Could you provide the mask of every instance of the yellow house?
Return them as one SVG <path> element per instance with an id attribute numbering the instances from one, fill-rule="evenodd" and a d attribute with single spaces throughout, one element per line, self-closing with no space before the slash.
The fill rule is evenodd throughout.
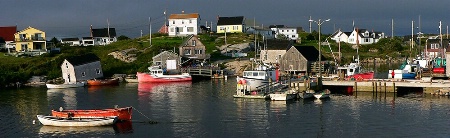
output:
<path id="1" fill-rule="evenodd" d="M 217 25 L 217 33 L 225 33 L 225 31 L 228 33 L 243 33 L 244 31 L 245 26 L 244 25 L 244 17 L 242 16 L 239 16 L 235 17 L 219 17 L 219 19 Z"/>
<path id="2" fill-rule="evenodd" d="M 45 32 L 42 31 L 34 28 L 33 27 L 29 27 L 25 29 L 18 32 L 14 34 L 16 46 L 15 48 L 17 52 L 36 51 L 46 51 L 46 47 Z"/>

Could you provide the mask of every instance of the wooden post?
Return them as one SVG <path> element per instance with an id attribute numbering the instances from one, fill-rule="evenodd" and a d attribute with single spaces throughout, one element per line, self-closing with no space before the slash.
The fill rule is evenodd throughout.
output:
<path id="1" fill-rule="evenodd" d="M 355 84 L 355 98 L 357 98 L 357 91 L 358 93 L 357 87 L 357 83 L 356 80 L 354 86 Z"/>
<path id="2" fill-rule="evenodd" d="M 378 82 L 375 82 L 375 97 L 377 97 L 378 93 Z"/>
<path id="3" fill-rule="evenodd" d="M 395 82 L 393 82 L 394 93 L 393 98 L 394 96 L 393 100 L 395 100 L 396 95 L 396 91 Z"/>
<path id="4" fill-rule="evenodd" d="M 386 82 L 384 80 L 384 86 L 385 98 L 386 99 L 387 92 L 386 91 Z"/>
<path id="5" fill-rule="evenodd" d="M 375 90 L 374 82 L 372 82 L 372 93 L 374 97 L 375 94 L 375 92 L 374 94 Z"/>

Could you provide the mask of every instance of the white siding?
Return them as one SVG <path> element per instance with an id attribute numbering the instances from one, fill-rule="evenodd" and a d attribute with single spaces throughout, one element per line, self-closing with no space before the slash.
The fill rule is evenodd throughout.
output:
<path id="1" fill-rule="evenodd" d="M 169 19 L 169 25 L 168 29 L 169 33 L 169 36 L 185 36 L 193 34 L 193 35 L 197 35 L 198 33 L 198 22 L 197 18 L 188 18 L 186 19 Z M 177 29 L 178 27 L 178 31 L 177 33 Z M 189 29 L 191 30 L 188 30 Z"/>

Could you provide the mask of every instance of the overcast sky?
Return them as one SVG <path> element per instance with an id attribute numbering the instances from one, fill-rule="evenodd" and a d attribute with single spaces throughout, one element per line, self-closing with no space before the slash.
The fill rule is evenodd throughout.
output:
<path id="1" fill-rule="evenodd" d="M 352 31 L 352 21 L 358 28 L 384 32 L 387 36 L 391 36 L 391 20 L 394 19 L 394 35 L 411 35 L 411 21 L 415 21 L 414 26 L 414 33 L 419 32 L 419 15 L 420 17 L 420 27 L 423 33 L 439 34 L 439 21 L 442 21 L 442 34 L 447 33 L 447 28 L 450 24 L 450 0 L 0 0 L 0 26 L 12 26 L 17 25 L 18 30 L 31 26 L 46 32 L 47 38 L 84 37 L 89 35 L 89 26 L 93 24 L 93 28 L 106 28 L 109 20 L 110 27 L 116 28 L 117 35 L 124 35 L 132 38 L 139 37 L 142 29 L 144 35 L 149 33 L 149 17 L 152 17 L 152 32 L 156 32 L 164 23 L 164 10 L 168 15 L 184 11 L 188 13 L 199 13 L 201 17 L 200 25 L 212 22 L 214 27 L 218 16 L 243 16 L 247 19 L 254 20 L 265 26 L 276 24 L 282 24 L 291 27 L 303 27 L 305 31 L 309 31 L 309 16 L 314 20 L 331 18 L 330 22 L 323 23 L 321 32 L 329 34 L 340 28 L 343 31 Z M 312 29 L 317 31 L 317 24 L 313 24 Z"/>

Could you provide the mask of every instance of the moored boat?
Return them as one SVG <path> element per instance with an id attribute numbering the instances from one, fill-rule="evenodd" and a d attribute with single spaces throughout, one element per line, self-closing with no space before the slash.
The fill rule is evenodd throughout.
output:
<path id="1" fill-rule="evenodd" d="M 120 120 L 131 120 L 132 116 L 132 107 L 126 107 L 122 108 L 118 108 L 102 109 L 82 110 L 61 110 L 60 108 L 60 111 L 52 110 L 52 116 L 58 117 L 61 118 L 86 118 L 99 117 L 118 116 L 119 121 Z"/>
<path id="2" fill-rule="evenodd" d="M 349 65 L 338 67 L 338 72 L 341 72 L 345 74 L 346 75 L 345 77 L 346 79 L 361 80 L 369 80 L 374 78 L 374 72 L 372 71 L 365 71 L 361 70 L 361 67 L 359 63 L 350 63 Z"/>
<path id="3" fill-rule="evenodd" d="M 87 85 L 90 86 L 94 86 L 109 85 L 118 85 L 119 83 L 119 79 L 115 78 L 113 79 L 99 79 L 87 80 Z"/>
<path id="4" fill-rule="evenodd" d="M 99 117 L 94 117 L 84 118 L 80 117 L 76 118 L 58 118 L 60 117 L 51 116 L 37 115 L 38 120 L 42 123 L 41 124 L 49 126 L 102 126 L 113 125 L 117 120 L 117 116 Z"/>
<path id="5" fill-rule="evenodd" d="M 52 89 L 56 88 L 57 89 L 69 88 L 84 87 L 85 85 L 85 83 L 83 82 L 77 82 L 75 83 L 69 83 L 57 84 L 53 84 L 47 83 L 46 86 L 47 88 Z"/>
<path id="6" fill-rule="evenodd" d="M 267 85 L 271 82 L 269 81 L 277 82 L 279 73 L 278 74 L 278 69 L 273 68 L 266 65 L 260 65 L 260 66 L 253 70 L 248 70 L 244 71 L 242 76 L 238 76 L 236 79 L 238 84 L 241 84 L 246 86 L 248 91 L 254 91 L 262 89 Z"/>
<path id="7" fill-rule="evenodd" d="M 330 94 L 330 91 L 327 89 L 326 89 L 322 91 L 314 94 L 314 98 L 315 96 L 318 100 L 319 99 L 329 98 Z"/>
<path id="8" fill-rule="evenodd" d="M 158 66 L 152 66 L 154 67 L 149 67 L 150 72 L 148 73 L 137 72 L 137 79 L 139 83 L 152 82 L 173 82 L 188 81 L 192 81 L 192 78 L 190 74 L 189 73 L 185 73 L 173 75 L 168 75 L 163 73 L 163 70 Z"/>
<path id="9" fill-rule="evenodd" d="M 303 99 L 307 99 L 314 98 L 314 91 L 312 90 L 306 90 L 308 91 L 304 91 L 299 93 L 299 97 Z"/>

